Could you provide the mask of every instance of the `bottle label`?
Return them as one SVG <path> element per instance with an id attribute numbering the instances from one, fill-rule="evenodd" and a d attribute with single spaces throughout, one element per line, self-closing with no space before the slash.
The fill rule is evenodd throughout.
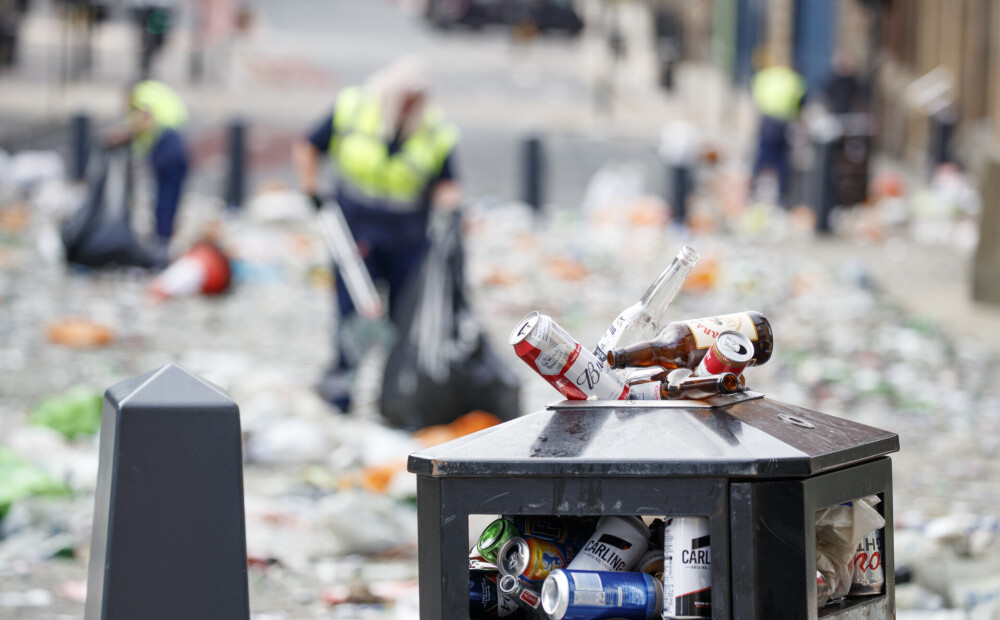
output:
<path id="1" fill-rule="evenodd" d="M 608 351 L 617 347 L 622 336 L 630 325 L 634 323 L 644 315 L 640 306 L 636 304 L 622 311 L 613 321 L 599 341 L 594 350 L 594 354 L 603 365 L 606 361 Z"/>
<path id="2" fill-rule="evenodd" d="M 656 381 L 635 384 L 630 386 L 629 396 L 629 400 L 662 400 L 660 390 L 661 382 Z"/>
<path id="3" fill-rule="evenodd" d="M 729 329 L 741 332 L 753 341 L 758 339 L 757 331 L 753 321 L 746 312 L 737 313 L 712 317 L 707 317 L 684 321 L 694 336 L 697 350 L 710 347 L 721 332 Z"/>

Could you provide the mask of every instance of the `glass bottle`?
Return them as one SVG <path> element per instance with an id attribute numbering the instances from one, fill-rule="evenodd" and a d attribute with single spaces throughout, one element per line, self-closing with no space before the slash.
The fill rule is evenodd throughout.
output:
<path id="1" fill-rule="evenodd" d="M 721 331 L 732 329 L 742 332 L 754 343 L 754 354 L 749 366 L 760 365 L 770 360 L 773 349 L 773 335 L 769 321 L 763 314 L 755 311 L 746 311 L 732 314 L 671 322 L 655 338 L 628 346 L 620 346 L 609 351 L 605 358 L 612 368 L 660 366 L 666 369 L 687 368 L 694 370 Z"/>
<path id="2" fill-rule="evenodd" d="M 595 356 L 603 362 L 611 350 L 618 347 L 623 347 L 654 338 L 664 313 L 680 289 L 699 257 L 696 251 L 685 245 L 669 265 L 650 286 L 638 301 L 621 312 L 614 320 L 599 341 L 594 351 Z"/>

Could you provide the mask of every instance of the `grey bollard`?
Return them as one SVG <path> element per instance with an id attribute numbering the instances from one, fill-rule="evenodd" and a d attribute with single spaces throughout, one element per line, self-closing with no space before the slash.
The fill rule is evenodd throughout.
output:
<path id="1" fill-rule="evenodd" d="M 225 196 L 226 204 L 229 209 L 238 209 L 242 206 L 245 194 L 246 176 L 246 125 L 242 119 L 236 118 L 230 123 L 228 148 L 229 160 L 229 168 Z"/>
<path id="2" fill-rule="evenodd" d="M 100 440 L 100 457 L 89 571 L 85 620 L 220 620 L 249 618 L 249 611 L 242 472 L 241 432 L 238 406 L 220 390 L 175 365 L 171 364 L 112 386 L 105 393 Z"/>
<path id="3" fill-rule="evenodd" d="M 71 172 L 71 180 L 76 181 L 84 180 L 86 176 L 90 146 L 91 123 L 89 115 L 81 112 L 73 115 L 70 126 Z"/>
<path id="4" fill-rule="evenodd" d="M 536 135 L 530 135 L 523 141 L 522 180 L 522 200 L 536 211 L 540 211 L 543 203 L 544 183 L 544 159 L 541 139 Z"/>

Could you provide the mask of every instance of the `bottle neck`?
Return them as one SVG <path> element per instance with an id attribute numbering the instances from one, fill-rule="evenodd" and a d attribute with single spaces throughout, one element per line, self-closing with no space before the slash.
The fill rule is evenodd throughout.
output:
<path id="1" fill-rule="evenodd" d="M 661 317 L 679 291 L 698 258 L 697 254 L 690 248 L 685 246 L 668 266 L 645 292 L 640 301 L 645 311 L 654 321 L 658 325 Z"/>

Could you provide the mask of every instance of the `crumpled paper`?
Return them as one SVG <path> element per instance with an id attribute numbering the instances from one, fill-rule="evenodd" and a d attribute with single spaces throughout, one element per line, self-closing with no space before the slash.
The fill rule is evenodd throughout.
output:
<path id="1" fill-rule="evenodd" d="M 871 532 L 885 526 L 885 520 L 874 507 L 881 501 L 877 496 L 873 495 L 839 505 L 831 506 L 818 510 L 815 517 L 817 570 L 823 575 L 830 587 L 829 594 L 825 599 L 816 601 L 821 608 L 829 600 L 840 598 L 848 594 L 852 584 L 854 565 L 853 560 L 858 544 Z"/>

